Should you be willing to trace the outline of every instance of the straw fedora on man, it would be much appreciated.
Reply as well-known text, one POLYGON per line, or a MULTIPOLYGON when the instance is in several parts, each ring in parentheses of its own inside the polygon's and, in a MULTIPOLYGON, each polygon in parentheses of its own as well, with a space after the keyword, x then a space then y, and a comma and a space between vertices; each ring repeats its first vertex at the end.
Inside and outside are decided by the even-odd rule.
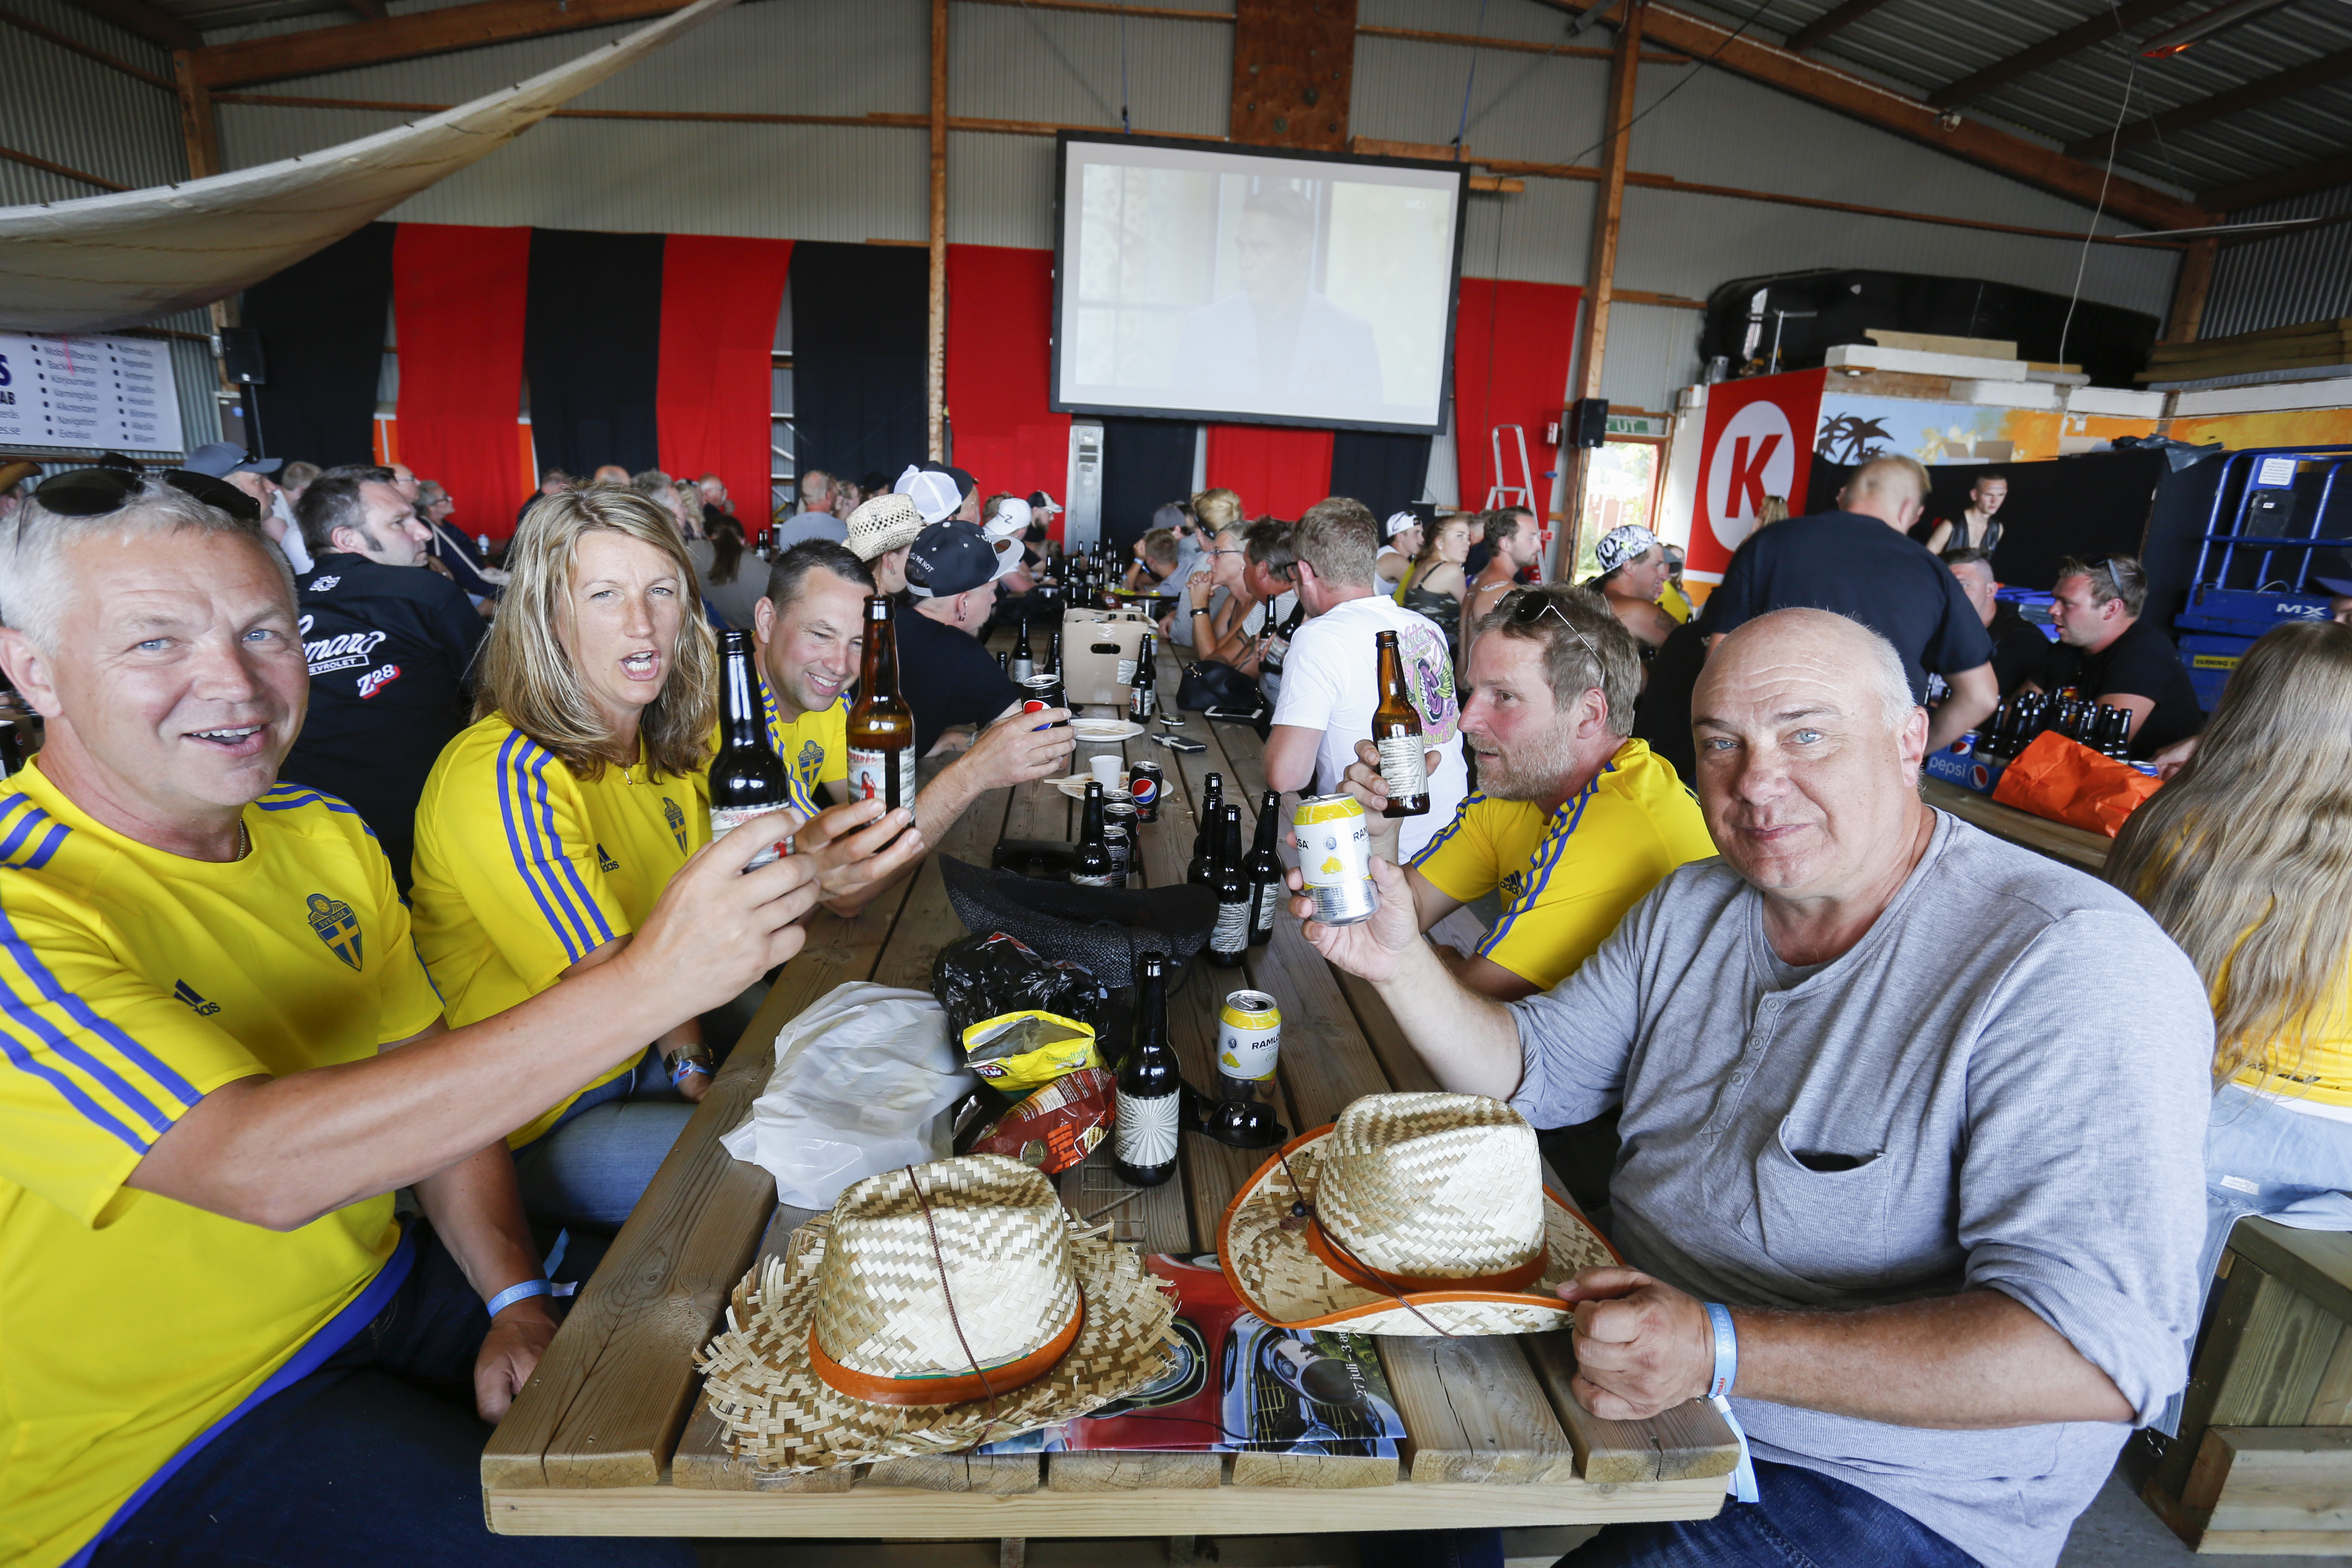
POLYGON ((1223 1218, 1218 1249, 1223 1270, 1249 1310, 1279 1328, 1333 1327, 1377 1335, 1475 1335, 1538 1331, 1566 1327, 1570 1312, 1555 1290, 1581 1268, 1619 1262, 1606 1242, 1545 1187, 1534 1130, 1503 1102, 1480 1096, 1430 1092, 1367 1096, 1346 1108, 1337 1122, 1297 1138, 1260 1168, 1237 1194, 1223 1218))
POLYGON ((765 1470, 809 1470, 884 1458, 958 1451, 1087 1413, 1161 1376, 1173 1346, 1174 1303, 1143 1268, 1138 1254, 1066 1213, 1041 1173, 1002 1155, 972 1155, 882 1173, 845 1188, 828 1218, 803 1226, 788 1256, 757 1265, 734 1290, 726 1330, 712 1342, 703 1362, 706 1403, 728 1430, 730 1447, 765 1470))

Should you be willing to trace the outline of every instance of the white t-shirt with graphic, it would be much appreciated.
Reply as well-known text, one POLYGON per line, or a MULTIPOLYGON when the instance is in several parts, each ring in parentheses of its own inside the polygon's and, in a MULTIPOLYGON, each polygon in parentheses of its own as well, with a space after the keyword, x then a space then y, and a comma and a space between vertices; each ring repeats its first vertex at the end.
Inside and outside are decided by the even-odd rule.
POLYGON ((1316 784, 1324 794, 1337 791, 1347 766, 1355 761, 1354 742, 1371 738, 1371 716, 1378 704, 1376 633, 1395 630, 1406 677, 1429 748, 1440 752, 1441 761, 1429 773, 1430 811, 1401 822, 1400 854, 1408 860, 1450 822, 1466 792, 1466 768, 1456 738, 1460 710, 1444 634, 1434 622, 1378 595, 1346 602, 1304 622, 1291 641, 1272 722, 1320 731, 1316 784))

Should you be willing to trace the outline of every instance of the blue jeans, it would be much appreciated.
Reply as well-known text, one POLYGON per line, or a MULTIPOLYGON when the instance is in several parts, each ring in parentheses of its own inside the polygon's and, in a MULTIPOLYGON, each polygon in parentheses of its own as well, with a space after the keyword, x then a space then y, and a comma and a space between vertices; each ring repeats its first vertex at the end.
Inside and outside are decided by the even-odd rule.
MULTIPOLYGON (((2352 1232, 2352 1124, 2297 1111, 2232 1083, 2224 1085, 2213 1100, 2206 1142, 2208 1225, 2197 1272, 2201 1290, 2210 1295, 2218 1264, 2239 1219, 2260 1215, 2289 1227, 2352 1232)), ((2175 1394, 2157 1426, 2167 1435, 2177 1435, 2184 1394, 2175 1394)))
POLYGON ((635 1070, 583 1093, 548 1132, 513 1152, 524 1208, 531 1218, 550 1226, 614 1233, 620 1228, 690 1118, 694 1107, 670 1087, 657 1050, 649 1048, 635 1070))
POLYGON ((1976 1568, 1976 1560, 1905 1512, 1851 1484, 1804 1468, 1759 1459, 1755 1462, 1759 1499, 1754 1505, 1727 1500, 1713 1520, 1612 1525, 1561 1560, 1560 1568, 1976 1568))
POLYGON ((487 1532, 478 1465, 491 1427, 475 1415, 471 1369, 489 1322, 479 1300, 440 1243, 420 1226, 416 1260, 406 1279, 376 1318, 315 1371, 258 1405, 192 1458, 89 1555, 89 1568, 406 1568, 447 1563, 486 1568, 693 1568, 696 1557, 688 1542, 659 1540, 504 1537, 487 1532))

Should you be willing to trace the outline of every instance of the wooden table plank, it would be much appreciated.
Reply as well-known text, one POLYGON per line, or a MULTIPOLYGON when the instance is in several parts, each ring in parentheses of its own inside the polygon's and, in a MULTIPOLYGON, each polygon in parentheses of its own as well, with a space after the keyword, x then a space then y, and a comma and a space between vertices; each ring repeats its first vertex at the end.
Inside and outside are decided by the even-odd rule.
POLYGON ((1578 1473, 1588 1482, 1626 1483, 1716 1478, 1729 1474, 1738 1462, 1738 1446, 1719 1415, 1708 1405, 1696 1400, 1643 1422, 1609 1422, 1586 1411, 1570 1390, 1574 1363, 1570 1334, 1563 1331, 1518 1337, 1575 1450, 1578 1473))
POLYGON ((2114 841, 2105 836, 2051 821, 2011 807, 1944 780, 1931 777, 1921 779, 1920 796, 1928 803, 2007 841, 2097 875, 2102 872, 2114 841))
POLYGON ((1510 1485, 1565 1481, 1574 1475, 1574 1452, 1515 1337, 1410 1338, 1383 1335, 1377 1345, 1412 1436, 1410 1475, 1417 1482, 1480 1482, 1510 1485))

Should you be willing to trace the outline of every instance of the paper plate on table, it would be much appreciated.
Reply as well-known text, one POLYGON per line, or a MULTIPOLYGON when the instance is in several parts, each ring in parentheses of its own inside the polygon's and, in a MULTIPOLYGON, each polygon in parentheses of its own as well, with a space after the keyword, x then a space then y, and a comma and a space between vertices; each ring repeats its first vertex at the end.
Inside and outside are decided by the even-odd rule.
POLYGON ((1086 785, 1092 781, 1092 773, 1080 773, 1063 778, 1045 781, 1069 797, 1083 800, 1086 795, 1086 785))
POLYGON ((1081 741, 1095 743, 1115 743, 1144 734, 1144 725, 1127 721, 1101 719, 1075 718, 1069 721, 1072 731, 1081 741))

